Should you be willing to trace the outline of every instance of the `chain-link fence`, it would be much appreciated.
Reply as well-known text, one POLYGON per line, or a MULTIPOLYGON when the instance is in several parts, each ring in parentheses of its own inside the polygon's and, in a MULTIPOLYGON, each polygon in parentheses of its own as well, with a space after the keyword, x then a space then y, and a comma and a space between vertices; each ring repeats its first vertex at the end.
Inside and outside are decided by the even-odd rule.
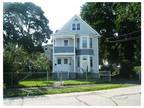
POLYGON ((4 83, 10 86, 10 87, 14 87, 16 83, 23 81, 27 81, 31 80, 38 81, 36 80, 41 81, 39 80, 44 81, 48 81, 52 80, 56 81, 71 80, 92 80, 97 79, 99 78, 99 74, 97 73, 86 72, 82 73, 74 72, 53 72, 55 73, 49 72, 4 72, 4 83))
POLYGON ((101 80, 104 80, 110 82, 111 80, 111 76, 112 76, 110 71, 100 71, 99 74, 101 80))

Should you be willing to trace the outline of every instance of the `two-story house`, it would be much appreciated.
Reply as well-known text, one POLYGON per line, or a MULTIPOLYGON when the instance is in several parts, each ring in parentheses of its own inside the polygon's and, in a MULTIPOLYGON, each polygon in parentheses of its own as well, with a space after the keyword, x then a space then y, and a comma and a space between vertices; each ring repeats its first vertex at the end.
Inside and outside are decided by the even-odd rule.
POLYGON ((91 72, 96 77, 98 77, 99 69, 99 65, 98 46, 98 39, 100 36, 100 34, 96 31, 89 25, 83 20, 78 16, 76 15, 70 19, 61 29, 52 35, 53 39, 53 75, 57 76, 58 78, 59 73, 62 73, 63 77, 71 79, 71 78, 75 78, 77 74, 82 74, 85 72, 91 72))

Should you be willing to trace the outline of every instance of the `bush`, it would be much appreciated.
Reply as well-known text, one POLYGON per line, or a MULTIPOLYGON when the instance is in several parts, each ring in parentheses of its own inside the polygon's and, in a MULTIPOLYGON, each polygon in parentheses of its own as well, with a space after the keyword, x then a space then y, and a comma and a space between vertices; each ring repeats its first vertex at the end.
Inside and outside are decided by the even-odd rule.
POLYGON ((141 75, 141 66, 134 66, 133 71, 136 75, 135 74, 135 78, 140 80, 141 78, 140 79, 141 75))
POLYGON ((25 72, 45 72, 49 71, 50 73, 51 69, 51 64, 46 57, 42 54, 41 53, 29 54, 20 46, 20 47, 14 44, 9 44, 5 46, 3 55, 4 57, 4 83, 7 85, 5 86, 10 85, 12 86, 12 84, 14 85, 18 83, 19 80, 24 78, 27 74, 28 73, 22 73, 25 72))
POLYGON ((120 77, 125 78, 130 78, 135 77, 135 73, 133 71, 133 67, 132 63, 128 60, 122 60, 121 63, 120 73, 120 77))
POLYGON ((104 64, 101 68, 101 71, 110 71, 112 76, 116 76, 119 75, 119 69, 116 64, 112 64, 105 66, 104 64))
POLYGON ((14 84, 18 83, 18 73, 21 72, 25 71, 25 66, 27 65, 26 61, 27 62, 28 53, 24 51, 22 47, 18 47, 17 45, 13 44, 9 43, 11 44, 6 45, 4 51, 4 83, 9 84, 14 83, 14 84))

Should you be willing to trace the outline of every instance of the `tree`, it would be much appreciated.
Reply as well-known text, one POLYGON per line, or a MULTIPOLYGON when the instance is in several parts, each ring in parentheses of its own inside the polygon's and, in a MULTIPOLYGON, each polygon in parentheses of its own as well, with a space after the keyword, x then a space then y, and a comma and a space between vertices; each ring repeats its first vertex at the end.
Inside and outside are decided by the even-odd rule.
MULTIPOLYGON (((6 45, 4 51, 3 56, 4 54, 4 84, 5 82, 6 86, 8 85, 12 85, 17 84, 20 79, 22 79, 29 74, 29 72, 46 72, 44 73, 48 72, 46 71, 51 72, 51 65, 52 65, 44 55, 39 52, 35 53, 35 55, 31 54, 27 54, 29 53, 25 51, 22 46, 19 46, 15 44, 10 43, 6 45)), ((42 73, 38 74, 40 75, 42 73)))
POLYGON ((48 23, 49 23, 48 19, 44 16, 44 12, 41 9, 41 8, 32 3, 28 2, 24 3, 11 3, 7 2, 9 3, 4 3, 4 7, 3 12, 4 12, 3 19, 3 27, 4 41, 4 45, 8 44, 9 42, 14 43, 19 45, 23 45, 24 49, 25 49, 29 52, 34 52, 37 46, 41 46, 42 42, 44 42, 46 38, 49 38, 49 36, 52 32, 49 28, 48 23))
POLYGON ((10 43, 6 45, 4 51, 3 56, 4 54, 4 83, 10 84, 11 83, 17 83, 18 79, 18 74, 21 72, 25 72, 27 70, 28 66, 27 62, 29 59, 29 54, 26 52, 24 50, 20 45, 20 47, 17 45, 10 43))
MULTIPOLYGON (((115 25, 114 23, 116 16, 115 11, 113 9, 113 5, 115 4, 111 3, 87 3, 84 5, 83 6, 81 10, 81 17, 89 24, 101 34, 103 36, 99 39, 100 49, 99 47, 100 54, 100 58, 103 58, 101 59, 100 60, 101 65, 103 60, 107 60, 109 55, 114 54, 116 54, 111 57, 114 57, 118 53, 115 49, 114 45, 112 43, 110 47, 110 43, 108 46, 108 38, 113 36, 116 31, 115 29, 115 25), (110 50, 109 50, 110 48, 112 52, 116 52, 110 54, 110 50), (111 47, 112 46, 114 47, 111 47)), ((116 61, 116 58, 115 59, 116 61)))
POLYGON ((125 73, 124 75, 128 72, 127 78, 128 77, 129 77, 134 66, 136 65, 140 65, 140 55, 141 51, 140 42, 141 40, 140 35, 141 13, 141 4, 139 3, 112 3, 108 2, 110 3, 87 3, 82 6, 81 13, 81 17, 95 29, 99 32, 102 36, 99 41, 100 51, 100 63, 102 64, 103 59, 108 61, 110 65, 113 64, 121 64, 121 69, 124 70, 125 67, 129 67, 126 69, 127 71, 122 71, 125 73), (128 66, 125 65, 127 64, 128 66))

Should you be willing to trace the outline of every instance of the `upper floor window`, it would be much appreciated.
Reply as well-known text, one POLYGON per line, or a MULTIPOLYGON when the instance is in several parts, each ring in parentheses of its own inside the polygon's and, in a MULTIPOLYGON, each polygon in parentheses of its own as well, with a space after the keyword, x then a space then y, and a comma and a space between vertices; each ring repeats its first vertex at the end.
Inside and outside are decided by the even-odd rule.
POLYGON ((68 40, 64 40, 64 46, 68 46, 68 40))
POLYGON ((74 24, 72 24, 72 30, 76 30, 76 25, 74 24))
POLYGON ((90 48, 92 48, 92 38, 90 38, 90 48))
POLYGON ((82 41, 82 46, 83 48, 87 48, 87 38, 85 36, 82 41))
POLYGON ((77 30, 80 30, 80 24, 78 22, 77 26, 77 30))
POLYGON ((72 24, 72 30, 80 30, 80 24, 78 23, 76 24, 72 24))
POLYGON ((78 37, 77 40, 77 48, 79 48, 80 39, 78 37))

